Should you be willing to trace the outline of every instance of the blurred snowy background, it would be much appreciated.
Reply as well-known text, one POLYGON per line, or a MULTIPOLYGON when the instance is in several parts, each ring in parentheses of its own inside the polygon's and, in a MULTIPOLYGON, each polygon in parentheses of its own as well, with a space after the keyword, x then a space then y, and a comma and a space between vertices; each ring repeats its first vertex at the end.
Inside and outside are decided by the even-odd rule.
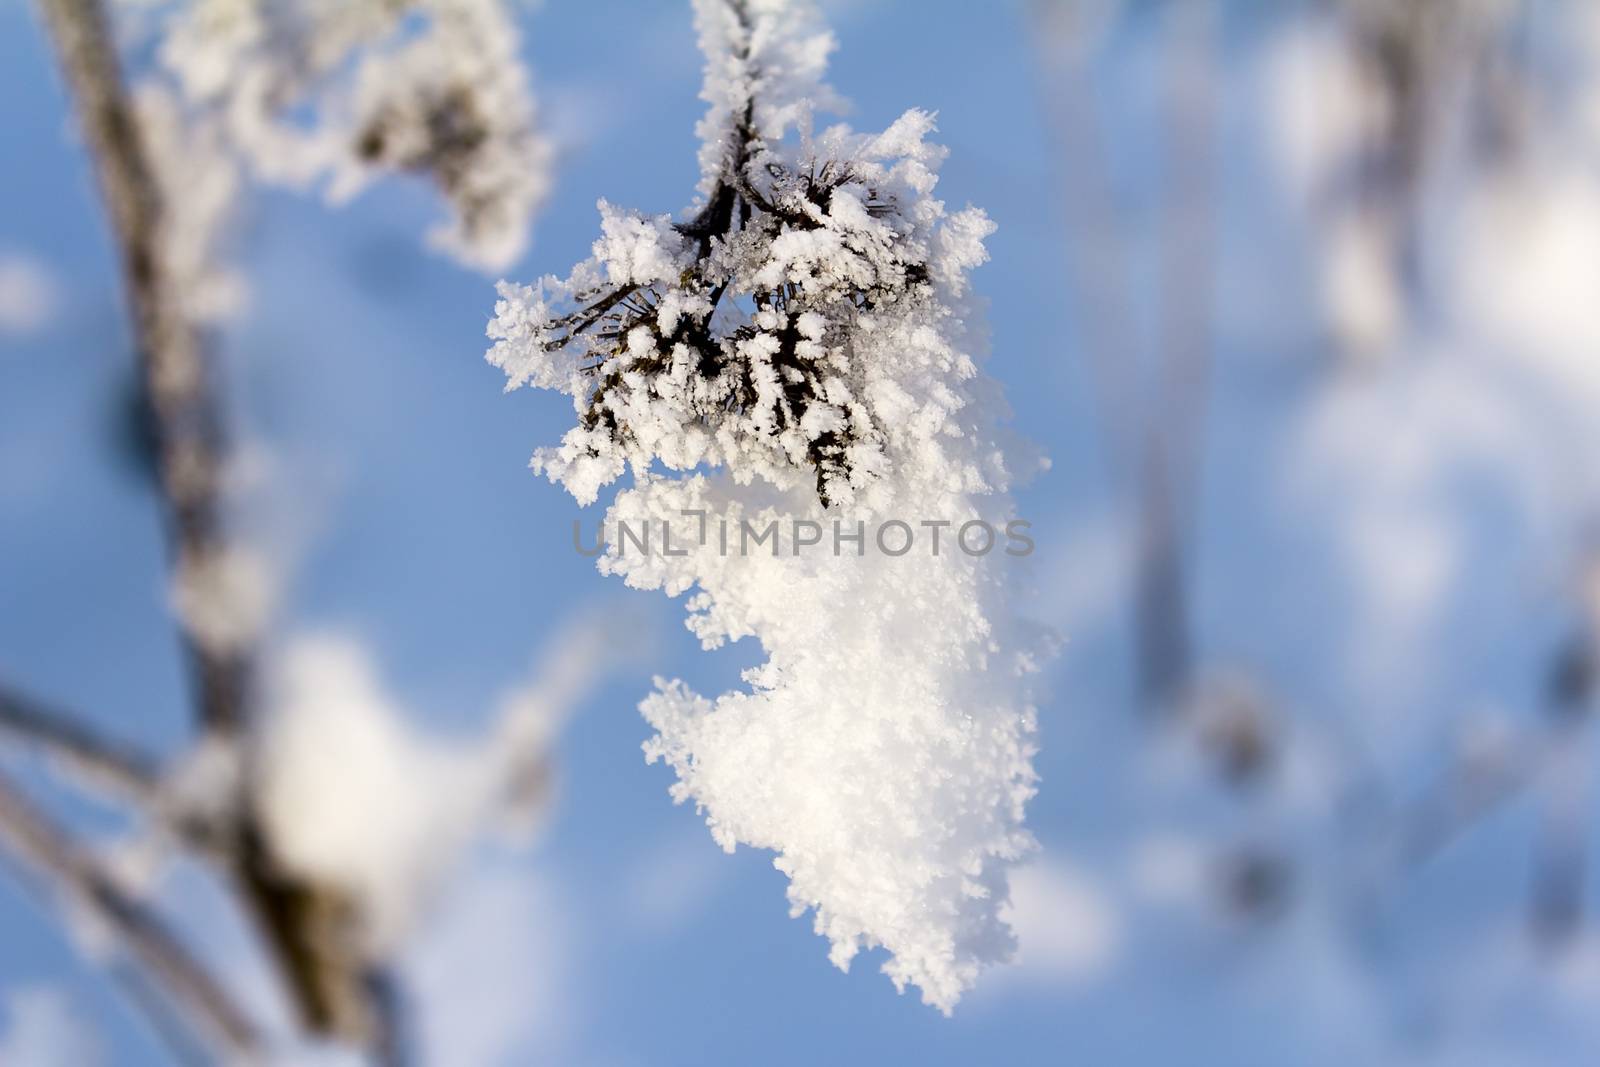
MULTIPOLYGON (((868 1, 827 5, 840 44, 830 75, 868 130, 917 105, 938 111, 946 200, 983 206, 999 225, 975 284, 989 302, 994 375, 1055 466, 1018 495, 1035 536, 1033 613, 1066 637, 1040 711, 1040 790, 1028 814, 1043 851, 1012 883, 1021 954, 946 1018, 890 988, 869 955, 841 976, 805 920, 789 920, 768 853, 720 854, 693 810, 668 803, 669 770, 643 764, 637 703, 657 673, 717 692, 755 657, 739 645, 702 655, 673 601, 608 582, 571 550, 572 500, 525 469, 527 455, 571 420, 564 398, 500 391, 501 375, 482 361, 493 280, 425 250, 416 238, 438 211, 422 184, 386 183, 339 210, 280 192, 253 193, 230 252, 249 294, 220 345, 277 618, 274 648, 291 694, 297 665, 434 737, 479 738, 518 699, 538 657, 593 629, 626 652, 584 696, 555 742, 551 791, 531 843, 480 843, 429 914, 405 961, 424 1063, 1074 1062, 1584 1064, 1600 1055, 1593 690, 1600 595, 1600 417, 1600 7, 1556 0, 1085 0, 993 5, 868 1)), ((188 732, 185 680, 170 620, 162 538, 141 448, 115 259, 45 35, 28 4, 0 8, 0 676, 160 752, 188 732)), ((594 239, 595 199, 678 212, 695 182, 700 56, 680 5, 547 2, 517 14, 554 157, 554 187, 511 278, 566 270, 594 239)), ((165 1063, 162 1043, 33 895, 0 879, 0 1064, 165 1063)), ((245 958, 215 894, 178 877, 164 906, 209 930, 204 951, 226 969, 245 958)), ((78 826, 111 825, 113 813, 44 792, 78 826)), ((418 811, 440 804, 430 771, 417 773, 418 811)), ((357 766, 349 811, 318 818, 367 818, 357 766)))

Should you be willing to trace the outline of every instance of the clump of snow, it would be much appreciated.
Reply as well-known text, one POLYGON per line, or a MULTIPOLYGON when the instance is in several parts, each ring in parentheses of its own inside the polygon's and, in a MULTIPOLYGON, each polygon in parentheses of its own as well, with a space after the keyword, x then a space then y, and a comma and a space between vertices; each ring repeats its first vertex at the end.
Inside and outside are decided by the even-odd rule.
POLYGON ((859 134, 840 124, 815 134, 811 109, 834 102, 819 80, 832 42, 809 3, 705 0, 695 6, 707 59, 700 201, 681 221, 600 204, 601 236, 568 278, 501 287, 489 356, 510 381, 571 394, 579 420, 558 447, 540 450, 533 465, 586 504, 630 469, 634 483, 611 498, 607 528, 672 529, 672 554, 605 550, 598 565, 636 588, 689 592, 689 625, 707 647, 755 635, 768 656, 739 689, 711 700, 668 680, 640 708, 657 733, 644 749, 676 770, 675 800, 697 804, 724 849, 743 843, 776 851, 795 915, 811 910, 840 968, 864 948, 887 948, 886 974, 948 1012, 986 964, 1007 958, 1014 940, 1000 916, 1008 868, 1032 848, 1022 811, 1032 793, 1034 636, 1011 616, 1002 553, 976 556, 956 549, 956 531, 976 521, 1001 529, 1011 516, 1009 467, 1000 443, 1003 402, 978 367, 982 344, 966 281, 993 226, 976 208, 951 213, 932 195, 944 150, 928 142, 933 116, 913 109, 880 134, 859 134), (896 517, 944 549, 895 556, 871 532, 896 517), (778 529, 771 549, 726 550, 715 531, 747 524, 778 529), (823 542, 801 552, 795 521, 821 523, 823 542))
POLYGON ((274 661, 268 687, 269 712, 251 754, 250 793, 279 863, 315 883, 339 888, 358 904, 369 950, 378 957, 394 951, 468 844, 499 815, 505 801, 543 761, 552 729, 534 721, 539 716, 561 717, 585 680, 557 684, 540 700, 524 689, 508 700, 498 730, 472 742, 430 735, 389 695, 363 645, 348 637, 318 633, 293 639, 274 661))

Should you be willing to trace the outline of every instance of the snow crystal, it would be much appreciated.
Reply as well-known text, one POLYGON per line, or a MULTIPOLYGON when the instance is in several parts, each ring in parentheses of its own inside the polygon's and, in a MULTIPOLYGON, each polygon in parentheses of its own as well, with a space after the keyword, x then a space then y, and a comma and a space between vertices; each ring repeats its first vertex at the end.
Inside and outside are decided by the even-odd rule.
POLYGON ((1011 613, 1003 556, 953 550, 954 532, 978 522, 1000 530, 1011 517, 1011 471, 998 444, 1004 404, 975 361, 983 345, 964 295, 992 224, 975 208, 950 214, 932 194, 943 149, 928 142, 933 116, 912 110, 878 136, 812 128, 812 111, 837 104, 820 80, 833 42, 810 4, 786 0, 696 3, 706 63, 702 198, 680 221, 600 204, 602 237, 568 278, 501 286, 489 355, 514 387, 530 384, 572 395, 578 420, 559 445, 536 453, 533 466, 587 504, 630 469, 634 483, 610 499, 607 529, 671 530, 672 551, 642 552, 622 537, 609 544, 598 565, 638 588, 688 592, 689 625, 707 647, 755 635, 769 658, 746 675, 747 687, 710 699, 668 680, 640 708, 657 732, 644 751, 677 771, 674 799, 697 804, 724 849, 743 843, 776 851, 795 915, 811 910, 840 968, 864 948, 887 948, 885 971, 899 987, 918 985, 926 1002, 948 1012, 985 966, 1009 957, 1015 941, 1001 916, 1007 870, 1033 847, 1022 817, 1033 788, 1034 712, 1028 687, 1038 641, 1011 613), (946 531, 944 552, 897 553, 874 539, 802 541, 808 523, 848 538, 893 520, 946 531), (749 553, 724 551, 725 534, 776 529, 749 553))

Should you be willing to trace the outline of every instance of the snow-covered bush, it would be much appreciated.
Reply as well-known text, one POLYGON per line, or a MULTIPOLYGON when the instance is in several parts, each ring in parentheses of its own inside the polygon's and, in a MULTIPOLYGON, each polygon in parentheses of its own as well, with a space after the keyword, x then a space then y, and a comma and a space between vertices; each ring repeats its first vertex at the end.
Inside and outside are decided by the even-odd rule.
POLYGON ((1038 641, 1010 615, 1004 552, 993 535, 1010 521, 1011 470, 999 441, 1003 402, 976 362, 983 343, 966 282, 993 224, 976 208, 951 213, 933 194, 943 150, 927 142, 934 118, 913 109, 879 135, 812 126, 813 110, 836 102, 821 78, 834 40, 801 0, 699 0, 696 16, 707 60, 700 199, 681 221, 601 204, 602 236, 568 278, 501 287, 489 358, 510 380, 571 394, 579 420, 559 446, 539 451, 532 464, 587 505, 629 469, 634 483, 611 498, 607 526, 663 536, 656 554, 613 539, 599 565, 637 587, 692 595, 689 625, 707 647, 752 635, 769 658, 745 676, 748 687, 710 700, 664 680, 641 709, 657 733, 644 747, 679 773, 673 796, 703 808, 718 843, 774 849, 796 915, 811 909, 841 968, 864 946, 888 949, 887 974, 947 1012, 986 964, 1008 957, 1013 939, 1000 917, 1008 867, 1031 848, 1022 813, 1032 789, 1033 713, 1028 687, 1038 641))

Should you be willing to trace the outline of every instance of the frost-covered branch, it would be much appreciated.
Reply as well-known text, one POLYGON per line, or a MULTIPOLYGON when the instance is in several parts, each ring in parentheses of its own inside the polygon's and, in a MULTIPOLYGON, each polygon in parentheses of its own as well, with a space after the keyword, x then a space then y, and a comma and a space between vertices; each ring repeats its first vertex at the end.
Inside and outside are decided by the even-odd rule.
MULTIPOLYGON (((124 289, 137 346, 144 396, 151 414, 169 543, 175 571, 181 575, 205 569, 227 554, 220 503, 220 476, 225 440, 203 336, 184 310, 186 301, 167 250, 173 218, 152 169, 133 102, 126 92, 110 23, 99 0, 44 0, 43 6, 110 217, 122 262, 124 289)), ((207 728, 227 732, 242 726, 249 672, 248 660, 238 651, 209 647, 204 634, 179 620, 196 684, 200 718, 207 728)))
POLYGON ((703 0, 695 5, 705 69, 699 200, 678 220, 601 205, 601 238, 567 278, 501 287, 489 356, 510 381, 570 394, 578 420, 559 446, 536 453, 534 466, 586 504, 630 470, 633 484, 612 497, 606 524, 671 531, 680 549, 640 555, 609 545, 599 565, 635 587, 694 593, 688 624, 707 648, 755 635, 770 658, 746 674, 747 687, 710 700, 666 680, 640 708, 656 731, 645 752, 678 772, 672 796, 702 809, 718 843, 774 849, 796 916, 810 909, 840 968, 864 948, 886 947, 888 975, 948 1012, 985 965, 1007 957, 1013 938, 999 915, 1009 866, 1032 846, 1021 815, 1032 788, 1033 714, 1027 680, 1040 648, 1010 612, 1001 562, 955 540, 1008 524, 1012 474, 1003 444, 1004 403, 978 367, 983 340, 966 282, 993 224, 976 208, 950 212, 932 195, 944 150, 927 142, 933 116, 913 109, 879 135, 812 126, 814 113, 838 104, 822 78, 833 41, 811 4, 786 0, 703 0), (881 535, 896 520, 933 535, 910 560, 881 535), (730 550, 727 535, 749 527, 775 530, 770 549, 730 550))
MULTIPOLYGON (((434 243, 471 263, 492 268, 516 258, 548 184, 550 148, 539 129, 514 22, 502 0, 366 0, 350 3, 184 0, 106 7, 102 0, 41 0, 116 239, 153 440, 173 571, 173 603, 194 676, 200 738, 168 767, 158 769, 18 697, 0 693, 0 727, 133 795, 136 817, 162 846, 173 836, 227 884, 258 935, 304 1028, 393 1063, 406 1058, 407 1030, 391 969, 414 904, 494 809, 543 793, 555 713, 583 688, 594 658, 570 655, 538 693, 521 693, 484 754, 434 760, 395 723, 385 727, 391 750, 362 751, 375 735, 356 732, 345 764, 327 762, 324 723, 316 723, 310 747, 297 746, 297 720, 281 707, 264 707, 254 684, 268 597, 262 561, 227 528, 224 495, 228 437, 205 324, 230 310, 232 288, 216 252, 242 179, 322 187, 334 200, 351 195, 380 173, 409 171, 432 179, 450 204, 451 220, 433 234, 434 243), (349 789, 331 797, 329 810, 305 810, 302 790, 327 768, 336 787, 362 759, 381 763, 384 804, 417 786, 400 771, 449 764, 458 804, 419 810, 374 852, 372 820, 341 823, 329 812, 352 806, 349 789), (306 861, 328 823, 354 827, 331 866, 306 861), (120 55, 150 58, 129 83, 120 55)), ((16 834, 14 844, 49 859, 65 855, 42 831, 16 834)), ((66 862, 45 862, 45 873, 63 880, 74 872, 66 862)), ((378 821, 400 816, 362 807, 378 821)), ((154 980, 184 979, 158 968, 154 980)))
POLYGON ((322 187, 331 200, 346 200, 386 173, 411 173, 431 179, 449 206, 450 219, 429 234, 433 245, 474 266, 500 270, 518 257, 526 245, 531 220, 548 195, 553 149, 541 130, 515 23, 503 0, 351 0, 336 4, 313 0, 159 0, 144 21, 155 28, 156 72, 140 83, 141 103, 224 168, 239 168, 258 181, 295 187, 322 187))
POLYGON ((259 1048, 259 1036, 253 1023, 224 987, 145 904, 120 886, 104 867, 24 797, 14 786, 0 777, 0 843, 42 878, 51 893, 60 894, 67 909, 76 909, 139 969, 140 974, 155 985, 187 1025, 193 1028, 206 1045, 232 1058, 246 1060, 259 1048))
POLYGON ((1325 295, 1336 340, 1352 355, 1371 359, 1396 343, 1434 296, 1426 248, 1432 183, 1449 163, 1466 163, 1468 173, 1484 164, 1498 166, 1517 157, 1525 131, 1520 127, 1532 95, 1525 49, 1512 29, 1520 17, 1518 5, 1377 0, 1336 0, 1331 6, 1345 38, 1348 56, 1343 114, 1330 117, 1324 137, 1334 155, 1318 196, 1321 212, 1325 295), (1452 116, 1458 106, 1470 117, 1471 129, 1455 130, 1452 116), (1448 159, 1460 133, 1472 159, 1448 159))
MULTIPOLYGON (((204 338, 188 308, 180 257, 174 255, 173 240, 182 223, 153 168, 137 108, 125 88, 109 21, 98 0, 46 0, 43 6, 117 238, 146 397, 153 420, 162 497, 179 589, 207 584, 199 576, 218 573, 232 552, 224 527, 220 493, 224 432, 204 338)), ((232 875, 310 1026, 364 1043, 372 1039, 373 1017, 367 1005, 365 963, 358 968, 345 953, 339 924, 344 917, 336 895, 283 873, 248 805, 237 805, 228 842, 232 875)), ((194 676, 200 723, 224 745, 235 744, 247 725, 250 671, 249 645, 217 638, 195 612, 178 612, 194 676)))
POLYGON ((154 758, 130 747, 113 743, 57 708, 51 707, 17 690, 0 685, 0 734, 22 745, 34 748, 55 759, 75 774, 139 802, 150 802, 159 789, 159 768, 154 758))

